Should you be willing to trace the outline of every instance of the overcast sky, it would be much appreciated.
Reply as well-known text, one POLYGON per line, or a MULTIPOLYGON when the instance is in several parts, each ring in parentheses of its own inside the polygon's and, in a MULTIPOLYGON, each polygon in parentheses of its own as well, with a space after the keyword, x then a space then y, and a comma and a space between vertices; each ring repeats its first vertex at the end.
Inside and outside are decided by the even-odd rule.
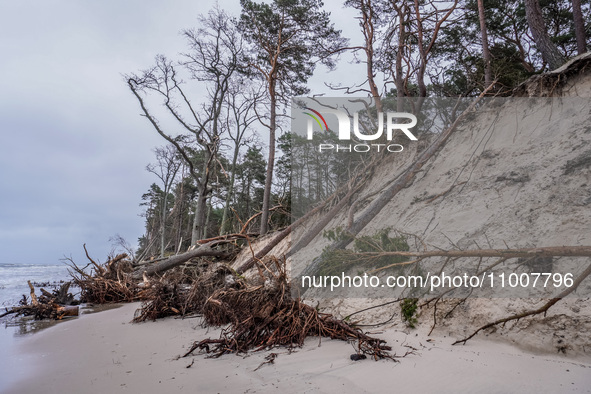
MULTIPOLYGON (((84 264, 82 244, 86 243, 92 256, 104 261, 111 248, 109 238, 118 233, 135 246, 145 227, 139 205, 141 196, 157 178, 144 169, 154 159, 152 148, 165 144, 140 114, 139 106, 125 85, 121 75, 150 67, 156 54, 164 54, 172 58, 184 49, 184 39, 178 34, 181 29, 195 27, 197 14, 205 13, 215 4, 212 0, 179 0, 169 1, 139 0, 52 0, 18 1, 0 0, 0 263, 57 263, 65 254, 84 264)), ((313 92, 324 92, 323 81, 339 82, 342 75, 351 75, 345 66, 329 76, 322 67, 309 84, 313 92)), ((331 9, 335 23, 339 29, 355 28, 350 10, 344 10, 334 1, 331 9)), ((239 1, 219 1, 220 7, 235 15, 239 13, 239 1)))

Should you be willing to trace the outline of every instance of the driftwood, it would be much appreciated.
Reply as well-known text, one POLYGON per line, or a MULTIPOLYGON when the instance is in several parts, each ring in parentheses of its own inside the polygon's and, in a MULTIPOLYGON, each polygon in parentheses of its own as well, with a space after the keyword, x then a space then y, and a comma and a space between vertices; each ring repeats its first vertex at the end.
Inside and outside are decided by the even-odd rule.
POLYGON ((0 315, 2 317, 13 314, 16 316, 33 316, 35 320, 50 319, 60 320, 65 317, 72 316, 78 316, 79 310, 78 305, 63 305, 59 303, 62 300, 73 300, 73 296, 67 292, 71 282, 67 282, 51 293, 41 288, 41 296, 37 297, 35 293, 35 289, 31 281, 27 281, 30 291, 31 303, 28 303, 26 297, 23 295, 20 305, 9 309, 0 315))
POLYGON ((34 306, 39 304, 38 300, 36 296, 34 287, 31 283, 31 281, 27 281, 28 285, 30 289, 31 302, 34 306))

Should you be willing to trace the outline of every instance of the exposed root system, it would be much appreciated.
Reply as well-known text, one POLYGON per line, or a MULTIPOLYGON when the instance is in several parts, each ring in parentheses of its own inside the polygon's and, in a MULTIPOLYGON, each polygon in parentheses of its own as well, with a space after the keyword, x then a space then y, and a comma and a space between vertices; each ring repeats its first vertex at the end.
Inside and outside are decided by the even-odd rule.
POLYGON ((131 262, 127 258, 127 254, 121 254, 115 257, 111 258, 104 264, 98 264, 86 253, 87 257, 90 262, 86 267, 80 268, 69 258, 70 273, 74 284, 81 289, 80 298, 81 302, 97 303, 102 304, 106 303, 129 302, 138 300, 137 295, 139 289, 136 282, 128 274, 133 270, 131 262), (90 273, 85 271, 88 266, 92 267, 90 273))
POLYGON ((151 280, 143 285, 146 287, 137 294, 139 299, 145 300, 141 307, 137 310, 133 322, 139 322, 177 315, 183 316, 202 313, 203 307, 209 297, 218 289, 234 287, 245 287, 243 281, 235 277, 232 270, 225 265, 221 264, 204 272, 190 274, 179 272, 156 279, 151 280))
POLYGON ((277 346, 296 347, 302 346, 306 338, 310 336, 327 337, 336 339, 357 341, 358 353, 372 356, 375 360, 385 358, 392 359, 396 357, 388 352, 392 349, 383 340, 371 337, 328 314, 320 313, 314 308, 291 296, 283 264, 273 258, 275 272, 269 271, 264 285, 253 287, 217 289, 203 305, 203 315, 205 324, 213 326, 229 325, 222 332, 219 339, 206 339, 194 343, 185 356, 192 354, 196 350, 203 350, 215 357, 228 353, 244 353, 250 350, 270 349, 277 346))

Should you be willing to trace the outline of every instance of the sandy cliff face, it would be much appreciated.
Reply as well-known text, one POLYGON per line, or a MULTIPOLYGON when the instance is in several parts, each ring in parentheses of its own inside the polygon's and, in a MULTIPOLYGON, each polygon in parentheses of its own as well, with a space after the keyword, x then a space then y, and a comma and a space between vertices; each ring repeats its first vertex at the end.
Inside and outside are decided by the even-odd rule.
MULTIPOLYGON (((485 105, 476 118, 460 126, 434 160, 425 166, 411 186, 401 191, 364 230, 368 233, 387 226, 420 235, 427 244, 443 248, 473 248, 477 245, 496 248, 511 247, 574 245, 591 245, 591 144, 591 110, 588 99, 572 98, 554 99, 510 99, 499 105, 485 105)), ((379 189, 390 180, 391 172, 386 169, 372 180, 368 193, 379 189)))
MULTIPOLYGON (((586 55, 552 74, 536 77, 516 90, 518 97, 488 100, 482 104, 477 113, 462 123, 439 152, 423 168, 411 185, 396 195, 359 235, 370 235, 386 227, 419 236, 429 249, 516 248, 591 244, 591 55, 586 55), (526 97, 544 94, 551 97, 526 97)), ((565 300, 552 308, 546 317, 527 319, 496 330, 494 335, 530 348, 591 355, 591 309, 588 296, 591 292, 591 279, 587 278, 573 298, 565 300)), ((511 299, 499 292, 494 299, 470 299, 454 310, 452 318, 439 323, 439 332, 459 337, 490 321, 541 304, 537 299, 511 299)), ((403 154, 393 155, 376 172, 358 197, 363 203, 354 216, 362 215, 365 207, 417 157, 410 148, 403 154)), ((356 299, 322 300, 326 308, 343 315, 367 305, 367 301, 356 299)), ((305 250, 306 256, 318 256, 329 241, 319 235, 305 250)), ((589 258, 563 259, 558 263, 569 265, 577 273, 589 264, 589 258)), ((327 229, 346 226, 348 213, 344 210, 333 218, 327 229)), ((368 320, 383 321, 384 311, 376 310, 365 315, 368 320)), ((418 323, 430 327, 432 321, 425 310, 418 323)), ((295 229, 296 236, 306 231, 318 218, 295 229)), ((277 254, 285 253, 289 241, 284 241, 277 249, 277 254)), ((298 272, 303 267, 293 266, 292 271, 298 272)), ((250 254, 245 252, 242 260, 250 254)))

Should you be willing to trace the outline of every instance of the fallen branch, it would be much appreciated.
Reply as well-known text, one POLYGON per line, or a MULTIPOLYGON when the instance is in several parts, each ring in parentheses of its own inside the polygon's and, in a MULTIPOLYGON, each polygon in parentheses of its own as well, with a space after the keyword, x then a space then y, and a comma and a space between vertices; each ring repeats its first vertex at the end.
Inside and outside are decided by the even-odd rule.
POLYGON ((450 192, 457 186, 459 186, 467 183, 467 181, 463 181, 463 182, 455 184, 454 184, 449 188, 447 190, 432 197, 431 197, 424 202, 427 203, 427 204, 432 202, 438 198, 442 197, 446 195, 450 192))
MULTIPOLYGON (((262 214, 262 212, 258 212, 249 218, 243 225, 240 231, 240 234, 245 234, 247 230, 250 223, 255 219, 262 214)), ((269 209, 269 212, 274 211, 280 208, 282 208, 282 205, 278 205, 269 209)))
POLYGON ((574 281, 572 286, 566 289, 555 297, 551 299, 538 309, 530 310, 503 318, 487 324, 479 328, 470 335, 460 340, 455 341, 452 345, 455 345, 460 343, 464 344, 469 340, 475 336, 481 331, 500 324, 505 324, 510 321, 517 320, 530 316, 538 315, 543 313, 545 315, 549 308, 574 291, 580 284, 583 280, 591 274, 591 263, 574 281))

